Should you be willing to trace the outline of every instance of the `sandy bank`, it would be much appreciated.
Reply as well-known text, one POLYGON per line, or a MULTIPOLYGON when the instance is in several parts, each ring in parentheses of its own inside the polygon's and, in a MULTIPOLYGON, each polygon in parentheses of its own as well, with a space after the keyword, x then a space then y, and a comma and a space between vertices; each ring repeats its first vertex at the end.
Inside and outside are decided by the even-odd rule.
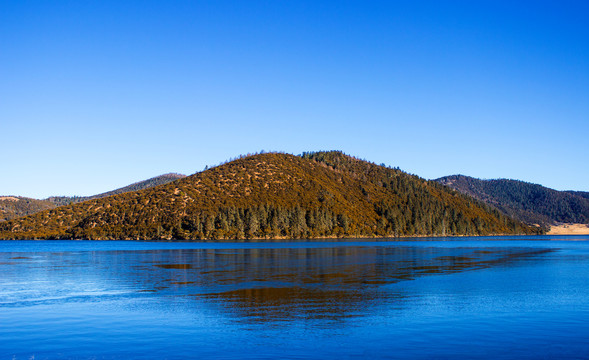
POLYGON ((589 229, 588 225, 584 224, 562 224, 564 225, 552 226, 546 235, 589 235, 589 229))

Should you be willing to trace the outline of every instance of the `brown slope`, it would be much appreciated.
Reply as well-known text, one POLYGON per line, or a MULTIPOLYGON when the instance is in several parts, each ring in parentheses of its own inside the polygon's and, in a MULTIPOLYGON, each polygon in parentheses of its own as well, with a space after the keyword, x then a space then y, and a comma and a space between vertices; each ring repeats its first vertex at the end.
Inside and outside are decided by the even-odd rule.
POLYGON ((185 175, 174 173, 168 173, 145 180, 134 183, 127 186, 103 193, 90 196, 54 196, 44 199, 58 206, 62 206, 94 199, 106 197, 127 192, 137 191, 153 187, 164 184, 186 177, 185 175))
POLYGON ((12 220, 19 217, 29 215, 41 211, 54 208, 55 205, 48 201, 16 196, 0 196, 0 221, 12 220))
MULTIPOLYGON (((328 208, 338 214, 357 212, 369 214, 370 208, 357 197, 357 192, 349 191, 360 186, 358 181, 348 178, 344 180, 340 175, 319 164, 307 161, 291 155, 265 154, 245 158, 194 175, 170 184, 142 191, 117 195, 107 198, 95 200, 42 213, 12 224, 11 230, 26 237, 57 238, 72 235, 106 238, 119 236, 126 238, 138 228, 144 229, 146 234, 154 234, 169 237, 171 229, 179 222, 188 221, 195 216, 200 217, 215 214, 219 208, 231 208, 246 209, 259 204, 267 204, 281 208, 292 208, 296 206, 307 209, 328 208)), ((140 238, 151 237, 139 234, 140 238)))
MULTIPOLYGON (((58 208, 6 223, 0 225, 0 238, 84 238, 107 239, 183 239, 264 237, 268 238, 289 237, 356 236, 450 234, 482 234, 532 231, 486 210, 477 204, 444 190, 437 189, 424 180, 393 170, 367 163, 363 165, 368 175, 335 168, 325 162, 284 154, 273 153, 256 155, 240 159, 171 183, 140 191, 126 193, 58 208), (403 187, 392 188, 400 182, 394 178, 403 178, 403 186, 412 188, 406 192, 403 187), (438 216, 440 221, 433 221, 438 216)), ((342 155, 347 162, 353 159, 342 155)))
MULTIPOLYGON (((397 225, 395 233, 399 232, 404 235, 444 234, 473 235, 508 233, 528 233, 531 227, 523 225, 518 221, 505 216, 496 209, 472 197, 453 190, 434 181, 428 181, 415 175, 408 174, 396 168, 387 167, 383 164, 379 165, 347 155, 339 151, 319 152, 303 153, 303 157, 324 163, 337 171, 348 174, 364 183, 371 183, 386 189, 386 196, 376 204, 377 212, 384 212, 389 221, 391 212, 395 215, 392 220, 397 225)), ((542 231, 535 228, 532 232, 542 231)))

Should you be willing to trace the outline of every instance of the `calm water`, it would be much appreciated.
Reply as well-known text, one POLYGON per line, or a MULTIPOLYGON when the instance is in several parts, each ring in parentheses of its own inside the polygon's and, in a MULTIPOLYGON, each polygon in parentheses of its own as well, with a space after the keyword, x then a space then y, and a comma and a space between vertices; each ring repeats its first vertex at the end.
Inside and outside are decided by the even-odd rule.
POLYGON ((194 358, 253 359, 292 358, 300 359, 383 358, 451 359, 460 358, 589 358, 589 237, 466 238, 426 241, 243 243, 206 244, 192 243, 62 241, 0 241, 0 359, 179 359, 194 358))

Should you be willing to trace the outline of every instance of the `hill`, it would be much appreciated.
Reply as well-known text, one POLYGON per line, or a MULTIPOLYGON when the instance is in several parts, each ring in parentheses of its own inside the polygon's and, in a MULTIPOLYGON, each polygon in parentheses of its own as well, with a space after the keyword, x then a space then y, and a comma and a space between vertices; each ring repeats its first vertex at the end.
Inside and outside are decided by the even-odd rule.
POLYGON ((56 196, 50 197, 44 200, 50 202, 57 206, 68 205, 73 203, 77 203, 89 200, 101 198, 132 191, 137 191, 168 183, 185 177, 185 175, 174 173, 168 173, 148 179, 143 181, 137 182, 127 186, 107 192, 91 196, 74 196, 70 197, 66 196, 56 196))
POLYGON ((545 226, 560 223, 589 223, 589 199, 583 196, 588 193, 558 191, 539 185, 516 180, 499 179, 495 180, 483 180, 461 175, 454 175, 441 178, 436 181, 482 201, 498 209, 509 216, 529 224, 540 224, 545 226))
POLYGON ((45 210, 55 208, 54 204, 48 201, 16 196, 0 196, 0 221, 5 221, 32 214, 45 210))
POLYGON ((16 196, 0 196, 0 222, 14 219, 20 217, 30 215, 45 210, 65 205, 73 204, 89 200, 101 198, 123 193, 128 192, 141 190, 168 183, 186 177, 184 175, 173 173, 169 173, 138 182, 132 184, 115 190, 91 196, 58 196, 52 197, 42 200, 16 196))
POLYGON ((589 192, 577 191, 563 191, 566 193, 576 196, 583 197, 581 198, 589 199, 589 192))
POLYGON ((338 152, 316 152, 299 156, 277 153, 260 154, 241 158, 170 183, 139 191, 129 192, 61 207, 0 224, 0 239, 56 239, 233 239, 256 238, 299 238, 365 236, 464 235, 533 233, 539 230, 515 221, 471 198, 436 183, 393 169, 357 159, 338 152))

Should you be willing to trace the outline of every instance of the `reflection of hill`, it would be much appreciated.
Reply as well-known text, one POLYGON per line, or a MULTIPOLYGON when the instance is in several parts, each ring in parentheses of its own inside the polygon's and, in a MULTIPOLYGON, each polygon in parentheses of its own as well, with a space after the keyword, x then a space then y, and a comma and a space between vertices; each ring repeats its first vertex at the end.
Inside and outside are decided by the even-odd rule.
POLYGON ((229 291, 219 294, 214 294, 203 296, 213 301, 221 301, 221 305, 224 310, 230 312, 247 321, 261 322, 276 321, 286 321, 298 318, 315 319, 340 319, 354 316, 363 310, 378 303, 379 296, 376 292, 365 289, 361 291, 348 289, 342 290, 299 287, 280 287, 252 288, 229 291))
POLYGON ((203 249, 129 251, 91 251, 52 253, 38 253, 34 256, 26 256, 21 253, 0 253, 0 259, 15 278, 29 276, 56 284, 58 297, 50 288, 39 289, 36 298, 56 299, 101 296, 153 296, 164 302, 188 299, 247 322, 269 322, 302 319, 343 319, 353 316, 363 316, 375 311, 383 304, 405 306, 407 297, 403 286, 387 287, 383 285, 413 280, 423 276, 441 275, 498 266, 511 266, 523 259, 537 256, 549 251, 525 248, 442 248, 411 246, 334 246, 330 247, 203 249), (64 289, 63 283, 71 284, 64 289))
MULTIPOLYGON (((380 305, 385 298, 401 305, 407 297, 403 293, 379 290, 380 285, 415 279, 422 276, 447 274, 496 266, 507 266, 516 261, 545 253, 552 250, 534 250, 519 248, 500 248, 483 250, 405 247, 357 247, 353 248, 309 249, 266 249, 234 255, 256 261, 250 266, 240 267, 237 273, 245 281, 236 283, 226 291, 202 295, 207 299, 221 301, 221 308, 248 321, 260 322, 271 321, 282 321, 298 318, 325 318, 340 319, 364 313, 369 309, 380 305)), ((223 284, 225 280, 222 272, 208 272, 207 275, 218 276, 223 284)))
MULTIPOLYGON (((324 319, 341 320, 351 317, 368 315, 387 306, 404 307, 421 294, 412 292, 411 287, 401 284, 427 276, 434 276, 487 268, 512 266, 523 260, 536 257, 551 250, 510 247, 506 248, 448 248, 389 245, 379 246, 345 246, 285 248, 259 248, 245 247, 234 249, 196 249, 129 251, 87 251, 52 253, 0 253, 0 266, 4 266, 4 275, 16 279, 30 277, 39 280, 39 284, 56 284, 54 288, 43 285, 30 292, 28 288, 26 301, 45 302, 73 298, 77 301, 91 301, 98 296, 148 297, 168 307, 170 302, 189 306, 204 307, 244 322, 284 322, 303 319, 324 319)), ((17 301, 4 294, 9 301, 17 301)))
POLYGON ((352 247, 337 247, 325 248, 266 248, 167 250, 136 252, 97 252, 92 255, 94 264, 102 264, 112 279, 128 279, 138 291, 145 292, 171 299, 180 296, 204 301, 213 307, 248 321, 260 322, 269 321, 286 321, 298 318, 327 318, 338 319, 364 314, 380 305, 385 299, 403 304, 405 295, 380 286, 415 279, 424 276, 439 275, 499 266, 509 266, 522 259, 537 256, 549 251, 523 248, 433 248, 400 246, 352 247))

